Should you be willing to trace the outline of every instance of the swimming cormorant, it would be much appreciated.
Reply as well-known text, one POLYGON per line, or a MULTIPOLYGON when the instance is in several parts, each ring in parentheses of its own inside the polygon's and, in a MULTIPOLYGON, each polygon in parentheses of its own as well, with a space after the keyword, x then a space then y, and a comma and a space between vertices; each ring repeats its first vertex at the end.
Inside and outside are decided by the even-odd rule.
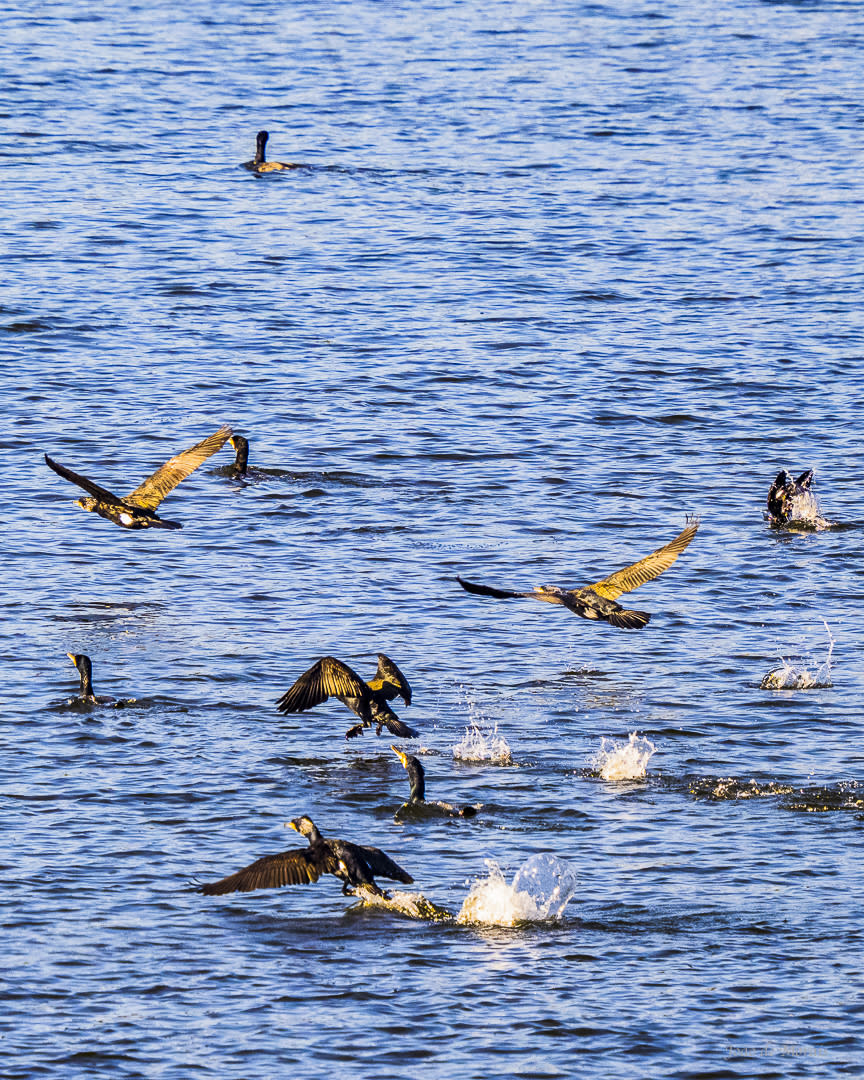
POLYGON ((277 702, 277 709, 283 713, 294 713, 307 710, 323 702, 330 696, 336 697, 361 719, 346 732, 346 740, 363 734, 364 728, 377 724, 376 734, 380 735, 383 726, 399 738, 417 738, 417 732, 402 722, 387 703, 400 695, 408 706, 411 702, 411 690, 407 681, 395 663, 383 654, 378 654, 378 667, 375 675, 366 683, 345 663, 330 656, 322 658, 303 674, 277 702))
POLYGON ((231 475, 237 477, 243 477, 247 475, 249 445, 248 441, 244 436, 237 434, 232 434, 230 438, 230 442, 236 453, 235 460, 231 468, 231 475))
POLYGON ((205 895, 217 895, 316 882, 322 874, 331 874, 342 880, 342 893, 348 895, 351 890, 361 886, 379 896, 386 895, 373 880, 377 876, 408 884, 413 882, 413 877, 378 848, 358 845, 344 840, 323 837, 307 815, 289 822, 290 827, 309 839, 309 846, 263 857, 235 873, 217 882, 200 885, 197 890, 205 895))
POLYGON ((618 571, 590 586, 574 589, 566 589, 555 586, 536 586, 532 592, 506 591, 468 582, 457 576, 460 585, 468 592, 500 598, 531 598, 565 606, 578 615, 589 620, 603 620, 616 627, 642 629, 652 618, 648 612, 626 609, 615 602, 618 597, 655 578, 671 566, 692 540, 698 528, 699 519, 688 519, 688 523, 682 532, 672 541, 641 560, 618 571))
POLYGON ((80 678, 79 699, 83 702, 89 704, 108 704, 114 702, 114 698, 106 696, 96 696, 93 690, 92 679, 92 666, 90 657, 84 654, 78 654, 66 653, 72 661, 79 673, 80 678))
POLYGON ((417 757, 406 753, 392 744, 391 749, 397 756, 408 774, 411 792, 409 800, 398 809, 395 816, 398 821, 415 813, 420 814, 467 818, 476 816, 476 807, 470 806, 459 808, 444 802, 436 801, 428 802, 425 797, 425 769, 417 757))
POLYGON ((259 173, 294 169, 301 167, 299 163, 289 163, 265 160, 266 152, 266 144, 270 135, 266 130, 258 131, 256 142, 256 154, 253 160, 244 163, 244 167, 252 171, 259 173))
POLYGON ((76 504, 123 527, 133 529, 155 528, 180 529, 181 523, 160 519, 155 512, 160 503, 178 484, 221 448, 231 435, 231 429, 224 424, 220 429, 192 447, 176 455, 158 469, 127 496, 118 496, 85 477, 58 463, 45 454, 45 462, 59 475, 89 492, 91 497, 76 500, 76 504))

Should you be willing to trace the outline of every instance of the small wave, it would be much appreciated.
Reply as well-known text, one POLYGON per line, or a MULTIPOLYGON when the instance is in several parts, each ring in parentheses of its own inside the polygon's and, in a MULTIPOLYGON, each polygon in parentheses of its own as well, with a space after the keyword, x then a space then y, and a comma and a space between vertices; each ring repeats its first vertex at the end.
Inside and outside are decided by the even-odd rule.
POLYGON ((589 765, 603 779, 609 781, 624 781, 645 778, 648 762, 656 751, 656 746, 647 738, 639 736, 637 732, 631 732, 626 743, 617 743, 611 739, 602 736, 600 749, 589 760, 589 765))
POLYGON ((827 623, 823 620, 828 637, 829 644, 826 659, 819 665, 811 658, 799 658, 789 659, 781 657, 779 666, 772 669, 763 676, 759 688, 776 690, 795 689, 829 688, 833 685, 831 675, 834 640, 827 623))
POLYGON ((576 877, 563 861, 551 855, 536 855, 529 858, 518 870, 511 884, 507 883, 499 866, 494 860, 487 860, 488 877, 474 883, 457 917, 457 923, 509 927, 525 923, 556 921, 560 918, 566 906, 575 893, 577 885, 576 877))

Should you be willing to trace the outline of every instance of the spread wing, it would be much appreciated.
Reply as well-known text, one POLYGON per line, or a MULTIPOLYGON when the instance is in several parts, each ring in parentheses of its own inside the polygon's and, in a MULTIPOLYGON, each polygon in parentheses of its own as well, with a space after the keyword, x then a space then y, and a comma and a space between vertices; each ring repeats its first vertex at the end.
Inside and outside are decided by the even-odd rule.
POLYGON ((233 892, 246 892, 260 889, 312 883, 318 880, 322 873, 330 873, 336 867, 311 859, 308 848, 301 848, 263 857, 235 873, 216 882, 201 885, 198 891, 205 895, 222 895, 233 892))
POLYGON ((494 588, 469 582, 457 576, 457 580, 463 588, 470 593, 481 595, 486 595, 498 598, 511 598, 534 597, 534 592, 523 592, 507 591, 494 588))
POLYGON ((368 686, 348 665, 337 659, 328 656, 321 659, 302 675, 277 702, 278 711, 285 713, 305 711, 325 701, 331 695, 359 699, 360 715, 367 723, 371 721, 371 694, 368 686))
POLYGON ((605 599, 615 600, 620 596, 657 577, 671 566, 692 540, 696 533, 699 525, 699 519, 692 519, 677 537, 641 560, 614 573, 589 587, 605 599))
POLYGON ((48 466, 59 475, 80 487, 101 501, 116 505, 123 505, 123 499, 85 477, 58 463, 45 454, 45 461, 48 466))
POLYGON ((381 850, 377 848, 358 845, 351 845, 365 862, 375 877, 382 877, 409 884, 414 881, 413 877, 403 869, 381 850))
POLYGON ((125 498, 127 502, 154 512, 160 503, 176 486, 223 446, 232 434, 230 427, 223 425, 219 430, 192 447, 176 455, 158 469, 125 498))
POLYGON ((400 695, 407 705, 411 705, 411 688, 403 674, 396 664, 384 654, 378 654, 378 666, 375 677, 369 681, 369 686, 374 690, 384 690, 384 696, 388 701, 400 695))

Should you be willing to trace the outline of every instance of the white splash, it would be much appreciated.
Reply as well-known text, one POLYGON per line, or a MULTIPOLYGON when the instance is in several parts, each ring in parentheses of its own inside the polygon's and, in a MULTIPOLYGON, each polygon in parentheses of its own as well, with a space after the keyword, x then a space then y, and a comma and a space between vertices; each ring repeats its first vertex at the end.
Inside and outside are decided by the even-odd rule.
POLYGON ((464 762, 487 762, 492 764, 505 765, 512 763, 511 750, 504 736, 499 734, 497 722, 489 729, 488 725, 485 730, 481 727, 476 718, 472 717, 470 726, 466 728, 464 736, 453 748, 453 757, 464 762))
POLYGON ((517 872, 511 885, 507 883, 499 866, 492 860, 487 860, 488 876, 474 883, 457 917, 459 923, 506 927, 512 927, 522 923, 554 921, 560 918, 577 887, 576 877, 563 861, 551 855, 536 855, 529 858, 517 872))
POLYGON ((820 665, 812 658, 804 658, 788 659, 781 657, 779 666, 770 670, 763 678, 760 684, 760 689, 795 689, 828 688, 832 686, 831 670, 834 641, 827 623, 824 619, 823 621, 829 640, 828 650, 825 660, 820 665))
POLYGON ((656 746, 647 738, 639 736, 637 732, 631 732, 627 743, 617 743, 613 740, 602 736, 600 749, 589 760, 589 764, 605 781, 624 781, 645 778, 648 762, 656 751, 656 746))

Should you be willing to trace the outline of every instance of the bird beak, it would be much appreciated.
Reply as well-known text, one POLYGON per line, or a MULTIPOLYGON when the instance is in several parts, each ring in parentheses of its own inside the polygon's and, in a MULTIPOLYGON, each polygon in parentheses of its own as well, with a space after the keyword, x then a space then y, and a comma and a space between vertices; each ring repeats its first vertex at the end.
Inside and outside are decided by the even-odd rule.
POLYGON ((294 830, 299 832, 299 830, 294 820, 290 821, 290 822, 286 823, 286 825, 294 830))
POLYGON ((74 665, 75 661, 75 655, 67 652, 67 656, 73 663, 74 665))
POLYGON ((404 768, 407 764, 407 755, 395 746, 391 744, 391 750, 397 755, 404 768))

